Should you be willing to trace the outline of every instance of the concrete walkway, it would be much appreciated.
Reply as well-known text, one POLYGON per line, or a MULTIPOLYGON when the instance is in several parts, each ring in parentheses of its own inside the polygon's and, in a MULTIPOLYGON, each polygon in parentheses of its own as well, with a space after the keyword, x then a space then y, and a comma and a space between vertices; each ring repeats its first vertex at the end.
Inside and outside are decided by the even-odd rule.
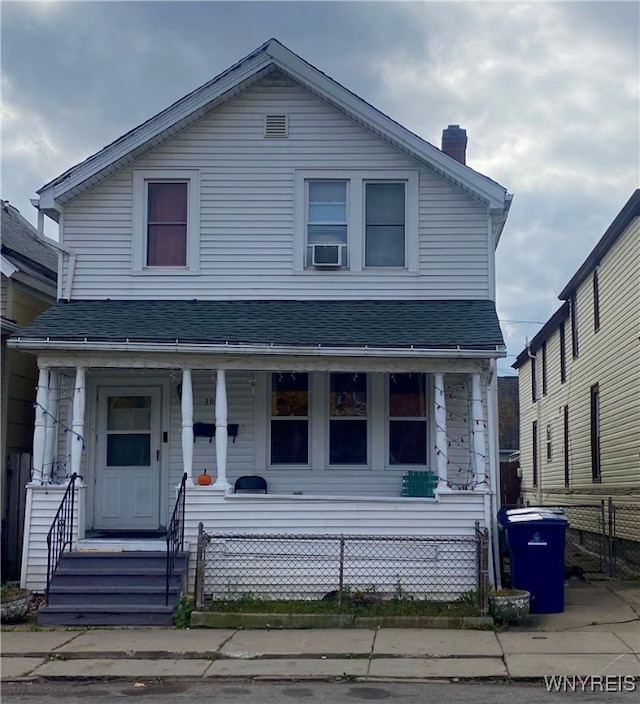
POLYGON ((640 678, 640 582, 603 580, 586 583, 567 583, 565 612, 559 614, 529 616, 517 626, 502 632, 465 630, 411 629, 239 630, 138 628, 7 630, 2 631, 1 679, 5 681, 17 678, 192 678, 215 677, 283 679, 468 679, 540 679, 546 675, 604 675, 640 678))

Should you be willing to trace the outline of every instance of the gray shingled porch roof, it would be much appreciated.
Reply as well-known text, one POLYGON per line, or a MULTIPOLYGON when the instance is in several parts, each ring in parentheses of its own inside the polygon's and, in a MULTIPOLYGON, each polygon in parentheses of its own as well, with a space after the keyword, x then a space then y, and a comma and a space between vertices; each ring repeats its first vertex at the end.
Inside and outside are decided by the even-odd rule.
POLYGON ((111 342, 116 346, 124 342, 206 344, 266 344, 300 346, 345 347, 444 349, 453 348, 494 351, 502 349, 504 345, 494 303, 486 300, 378 301, 250 300, 244 301, 160 300, 60 301, 22 329, 17 337, 24 340, 111 342))

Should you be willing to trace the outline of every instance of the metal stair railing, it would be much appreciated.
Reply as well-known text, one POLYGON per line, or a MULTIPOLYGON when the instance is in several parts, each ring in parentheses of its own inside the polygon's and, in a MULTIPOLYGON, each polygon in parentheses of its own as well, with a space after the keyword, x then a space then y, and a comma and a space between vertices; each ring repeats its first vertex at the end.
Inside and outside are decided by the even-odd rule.
POLYGON ((45 603, 49 603, 49 593, 51 580, 58 566, 61 556, 67 547, 70 553, 73 549, 73 525, 75 508, 76 480, 81 478, 77 473, 73 473, 47 536, 47 547, 48 551, 47 564, 47 578, 45 596, 45 603))
POLYGON ((181 482, 173 512, 167 531, 166 575, 165 605, 169 606, 169 600, 170 582, 175 570, 178 553, 183 550, 184 544, 184 528, 186 485, 188 474, 184 472, 181 482))

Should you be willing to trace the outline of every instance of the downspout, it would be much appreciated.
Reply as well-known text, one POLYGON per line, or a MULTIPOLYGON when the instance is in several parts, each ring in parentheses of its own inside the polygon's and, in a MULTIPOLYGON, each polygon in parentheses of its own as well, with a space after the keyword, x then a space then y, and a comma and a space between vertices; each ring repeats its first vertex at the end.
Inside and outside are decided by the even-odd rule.
POLYGON ((489 514, 486 524, 490 532, 489 539, 492 549, 492 558, 489 562, 489 580, 496 584, 497 588, 501 588, 500 552, 499 539, 497 528, 497 511, 499 500, 499 461, 497 452, 498 444, 497 384, 496 360, 491 359, 489 363, 489 374, 487 382, 487 413, 488 447, 490 474, 490 490, 488 500, 488 506, 485 502, 485 509, 489 514))

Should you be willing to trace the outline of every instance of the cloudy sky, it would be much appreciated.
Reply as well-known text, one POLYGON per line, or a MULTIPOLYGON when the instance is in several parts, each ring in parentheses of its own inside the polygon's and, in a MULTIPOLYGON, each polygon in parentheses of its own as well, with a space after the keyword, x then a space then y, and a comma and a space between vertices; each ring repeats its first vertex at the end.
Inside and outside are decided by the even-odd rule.
MULTIPOLYGON (((510 357, 500 365, 501 373, 510 373, 514 358, 559 305, 558 294, 640 182, 640 114, 638 88, 640 81, 640 5, 635 2, 225 2, 4 2, 0 4, 2 52, 2 194, 35 224, 37 214, 28 201, 40 186, 208 80, 273 37, 418 135, 439 147, 443 127, 454 122, 468 129, 467 163, 507 187, 516 196, 498 251, 498 308, 510 357)), ((57 236, 52 224, 46 234, 57 236)))

